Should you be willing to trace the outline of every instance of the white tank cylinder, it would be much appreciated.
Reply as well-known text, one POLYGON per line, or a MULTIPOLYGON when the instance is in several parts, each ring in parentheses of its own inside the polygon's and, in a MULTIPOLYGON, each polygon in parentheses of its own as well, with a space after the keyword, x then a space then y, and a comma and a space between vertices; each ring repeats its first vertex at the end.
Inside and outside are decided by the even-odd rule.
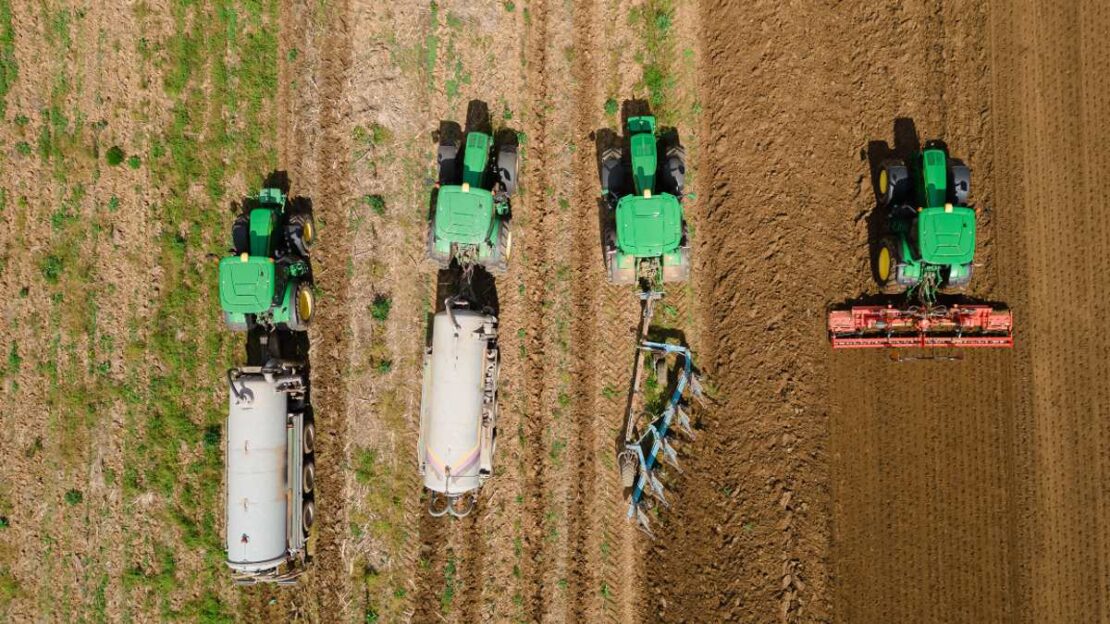
POLYGON ((460 494, 476 489, 480 484, 480 463, 482 450, 482 421, 488 339, 482 336, 483 325, 493 317, 468 310, 455 310, 452 314, 459 328, 445 311, 434 317, 431 355, 426 365, 421 434, 421 463, 424 467, 423 477, 425 488, 441 493, 460 494))
POLYGON ((287 557, 288 488, 287 479, 288 438, 287 421, 288 394, 278 391, 277 381, 266 379, 262 374, 242 375, 234 381, 234 391, 230 393, 229 417, 227 427, 227 542, 228 564, 232 569, 242 572, 255 572, 275 567, 287 557))

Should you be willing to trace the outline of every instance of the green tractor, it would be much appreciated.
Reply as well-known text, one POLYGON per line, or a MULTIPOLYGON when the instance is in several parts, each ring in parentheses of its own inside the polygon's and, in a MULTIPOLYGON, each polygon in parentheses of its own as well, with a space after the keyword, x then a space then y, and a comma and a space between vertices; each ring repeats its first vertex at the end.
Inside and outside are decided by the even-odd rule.
POLYGON ((638 279, 650 291, 659 282, 684 282, 690 278, 690 249, 682 204, 685 167, 685 151, 678 145, 666 147, 662 157, 663 166, 659 167, 660 145, 656 133, 656 120, 652 115, 630 117, 627 121, 630 167, 626 167, 623 151, 612 147, 603 153, 601 167, 602 194, 609 212, 605 220, 604 251, 610 282, 618 284, 635 283, 638 279))
POLYGON ((448 269, 453 259, 462 267, 480 265, 493 274, 502 274, 507 271, 512 244, 510 227, 511 213, 510 199, 517 187, 517 147, 506 143, 497 147, 492 136, 484 132, 472 131, 466 134, 461 159, 458 144, 450 139, 440 144, 438 151, 439 177, 436 202, 429 229, 427 247, 428 256, 440 269, 448 269), (490 158, 496 151, 496 159, 490 158))
POLYGON ((219 296, 226 323, 232 331, 246 331, 255 326, 296 331, 306 331, 314 313, 314 296, 311 283, 308 256, 315 237, 315 228, 311 213, 292 214, 285 195, 279 189, 267 188, 262 190, 251 208, 238 217, 232 227, 232 254, 219 262, 219 296))
POLYGON ((893 159, 884 162, 879 177, 880 201, 888 208, 888 235, 881 240, 875 260, 875 273, 883 292, 888 294, 915 293, 926 305, 935 301, 937 292, 962 293, 971 280, 976 239, 976 213, 968 203, 970 191, 970 170, 963 162, 949 157, 946 148, 940 142, 930 142, 909 162, 893 159))

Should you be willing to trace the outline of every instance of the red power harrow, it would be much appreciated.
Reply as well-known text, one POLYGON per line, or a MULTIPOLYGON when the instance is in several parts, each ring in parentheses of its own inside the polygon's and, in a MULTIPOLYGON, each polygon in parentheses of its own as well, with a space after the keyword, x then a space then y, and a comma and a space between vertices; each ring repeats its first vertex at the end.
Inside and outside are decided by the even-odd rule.
POLYGON ((905 309, 898 309, 891 306, 859 306, 846 310, 829 312, 828 329, 833 349, 895 348, 1009 348, 1013 346, 1012 315, 1009 310, 998 310, 986 305, 945 306, 936 305, 929 307, 912 306, 905 309))

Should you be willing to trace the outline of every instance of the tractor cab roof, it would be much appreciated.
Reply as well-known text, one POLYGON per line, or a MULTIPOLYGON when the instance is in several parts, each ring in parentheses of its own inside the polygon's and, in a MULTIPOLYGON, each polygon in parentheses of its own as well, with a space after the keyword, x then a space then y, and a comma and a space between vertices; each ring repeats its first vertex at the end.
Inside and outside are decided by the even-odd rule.
POLYGON ((638 257, 653 257, 672 252, 680 246, 682 234, 683 210, 676 196, 666 193, 655 195, 648 192, 641 195, 631 195, 623 197, 618 204, 616 214, 617 241, 621 252, 638 257))
POLYGON ((954 265, 970 263, 973 259, 975 246, 975 211, 967 207, 957 207, 949 204, 943 207, 924 208, 917 215, 916 234, 922 260, 927 263, 941 265, 954 265))
POLYGON ((274 296, 275 280, 275 266, 272 258, 245 255, 223 258, 219 265, 219 296, 222 309, 227 312, 247 314, 257 314, 269 309, 274 296))
POLYGON ((445 239, 455 243, 476 244, 484 241, 490 232, 494 212, 493 197, 490 191, 465 184, 460 186, 452 185, 442 186, 438 193, 435 215, 435 236, 439 239, 445 239))

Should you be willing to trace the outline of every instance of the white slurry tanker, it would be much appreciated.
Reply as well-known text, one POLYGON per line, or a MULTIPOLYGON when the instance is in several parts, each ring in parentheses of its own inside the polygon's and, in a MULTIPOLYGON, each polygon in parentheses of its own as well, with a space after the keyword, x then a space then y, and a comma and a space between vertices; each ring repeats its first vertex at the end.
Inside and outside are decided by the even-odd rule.
POLYGON ((314 478, 313 450, 314 430, 307 411, 305 371, 300 367, 283 365, 278 367, 242 367, 228 371, 229 399, 226 468, 227 490, 226 526, 227 530, 227 563, 237 584, 251 584, 259 582, 293 583, 305 569, 307 540, 315 512, 312 497, 314 478))
POLYGON ((463 517, 472 511, 477 501, 477 490, 492 473, 492 458, 494 454, 497 411, 497 379, 498 375, 497 320, 495 316, 467 309, 465 303, 448 298, 445 310, 433 316, 432 343, 425 353, 418 453, 419 470, 429 494, 428 510, 431 515, 463 517))

